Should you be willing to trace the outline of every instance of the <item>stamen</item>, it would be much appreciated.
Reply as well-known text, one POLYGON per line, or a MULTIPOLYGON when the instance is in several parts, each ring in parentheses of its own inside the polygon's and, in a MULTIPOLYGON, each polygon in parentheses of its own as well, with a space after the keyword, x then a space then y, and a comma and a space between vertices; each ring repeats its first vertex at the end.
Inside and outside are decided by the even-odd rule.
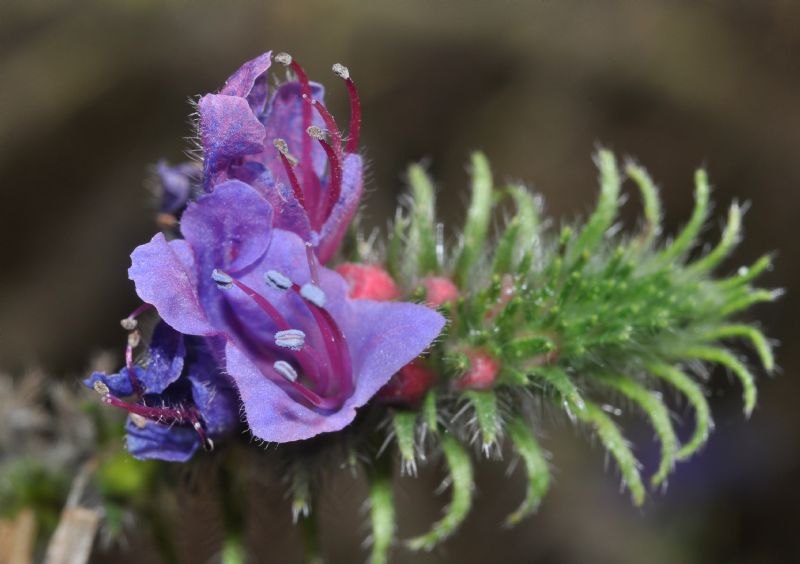
POLYGON ((138 325, 138 321, 133 318, 129 317, 121 320, 120 323, 123 329, 127 331, 132 331, 136 329, 138 325))
POLYGON ((361 104, 356 87, 350 76, 349 69, 340 63, 335 63, 332 68, 333 72, 345 81, 350 101, 350 109, 351 111, 349 129, 349 137, 345 150, 348 154, 357 152, 359 142, 361 121, 361 104))
POLYGON ((298 351, 302 349, 305 344, 305 334, 302 330, 296 329, 287 329, 275 333, 274 339, 276 345, 283 348, 287 348, 291 350, 298 351))
POLYGON ((306 130, 307 134, 313 138, 319 140, 324 141, 326 133, 323 129, 317 126, 311 125, 306 130))
MULTIPOLYGON (((302 66, 294 60, 292 56, 287 53, 280 53, 274 57, 280 63, 286 66, 294 72, 301 87, 301 96, 311 98, 311 89, 308 77, 302 66)), ((311 164, 313 161, 311 151, 311 140, 304 137, 302 141, 302 157, 304 176, 304 186, 311 186, 311 177, 314 173, 311 164)), ((308 104, 302 104, 302 122, 304 128, 308 128, 312 123, 312 107, 308 104)))
POLYGON ((147 422, 147 419, 135 413, 131 413, 129 416, 131 420, 137 428, 141 429, 144 428, 147 422))
POLYGON ((321 210, 318 210, 319 216, 319 225, 323 224, 329 217, 333 209, 341 194, 342 179, 343 173, 340 160, 338 155, 328 142, 324 139, 324 135, 317 136, 322 130, 318 128, 309 127, 307 131, 309 135, 317 140, 325 152, 328 159, 331 176, 330 182, 328 187, 326 200, 321 210))
POLYGON ((274 270, 269 270, 264 275, 264 279, 268 286, 276 290, 284 291, 288 289, 292 286, 291 280, 283 274, 274 270))
POLYGON ((274 146, 279 152, 279 153, 286 157, 292 167, 296 166, 298 162, 296 158, 291 155, 287 142, 281 138, 277 138, 272 141, 274 146))
POLYGON ((273 364, 273 368, 280 374, 290 382, 294 383, 298 380, 298 375, 295 369, 287 362, 282 360, 278 360, 273 364))
POLYGON ((295 174, 290 161, 286 155, 281 152, 279 154, 283 166, 290 183, 290 185, 295 196, 301 206, 306 209, 304 193, 295 174))
POLYGON ((229 275, 222 271, 218 269, 214 269, 211 276, 214 281, 218 287, 225 289, 231 288, 233 284, 233 279, 229 275))
MULTIPOLYGON (((279 331, 275 334, 276 340, 278 335, 287 331, 294 331, 282 315, 269 301, 247 285, 233 278, 232 283, 254 301, 264 313, 266 313, 277 327, 279 331)), ((325 362, 318 356, 314 350, 309 347, 303 348, 301 344, 300 349, 288 348, 294 352, 295 357, 304 373, 316 383, 320 384, 326 381, 322 374, 321 367, 325 366, 325 362)), ((276 345, 280 346, 276 341, 276 345)))
POLYGON ((313 106, 321 116, 325 124, 332 139, 332 145, 337 154, 341 156, 342 148, 342 142, 341 133, 332 115, 321 102, 313 98, 304 96, 304 100, 313 106))
POLYGON ((292 62, 292 56, 285 52, 282 52, 275 55, 274 58, 277 62, 286 66, 290 65, 292 62))
POLYGON ((315 284, 307 283, 300 288, 300 295, 304 298, 320 308, 324 307, 326 300, 326 296, 323 290, 315 284))
POLYGON ((325 389, 326 394, 331 392, 331 386, 336 380, 340 385, 339 390, 336 390, 338 399, 352 393, 352 369, 347 342, 342 332, 329 312, 304 295, 303 289, 293 283, 292 290, 305 300, 309 310, 316 322, 326 348, 333 372, 327 382, 325 389))
POLYGON ((96 392, 102 396, 106 396, 106 395, 110 394, 110 390, 104 382, 100 380, 95 380, 93 387, 96 392))
POLYGON ((137 318, 143 313, 155 307, 151 304, 145 303, 138 307, 125 318, 120 321, 121 325, 125 330, 129 331, 133 331, 137 327, 138 323, 137 318))
POLYGON ((136 375, 134 364, 134 349, 139 346, 141 339, 141 335, 138 330, 129 331, 125 352, 125 361, 127 370, 128 378, 134 391, 137 396, 141 396, 143 392, 143 388, 136 375))
POLYGON ((306 242, 306 253, 311 279, 315 285, 320 286, 320 281, 319 276, 318 265, 315 253, 312 245, 310 242, 306 242))

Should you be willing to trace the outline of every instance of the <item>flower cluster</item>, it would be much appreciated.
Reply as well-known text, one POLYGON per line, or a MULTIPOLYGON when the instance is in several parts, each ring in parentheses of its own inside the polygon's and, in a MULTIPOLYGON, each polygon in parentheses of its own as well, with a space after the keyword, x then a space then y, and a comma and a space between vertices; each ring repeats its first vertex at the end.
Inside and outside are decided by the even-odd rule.
POLYGON ((354 295, 345 276, 323 266, 335 255, 359 203, 363 185, 363 163, 357 152, 361 117, 359 98, 346 66, 335 64, 333 70, 346 84, 352 105, 348 138, 344 137, 323 103, 323 87, 309 81, 303 68, 287 54, 265 54, 242 65, 217 93, 203 95, 198 104, 202 170, 195 164, 158 167, 164 189, 159 223, 168 230, 133 250, 129 275, 144 305, 122 322, 130 332, 125 367, 116 375, 93 374, 85 383, 100 393, 105 402, 129 411, 128 448, 135 457, 185 461, 201 446, 207 448, 239 426, 240 409, 249 432, 259 440, 281 443, 301 440, 344 428, 395 374, 425 351, 446 323, 441 314, 423 305, 394 301, 397 295, 354 295), (294 77, 270 91, 266 79, 273 59, 286 66, 294 77), (142 348, 138 317, 153 308, 159 317, 148 343, 142 348), (133 360, 140 348, 146 349, 138 361, 133 360))

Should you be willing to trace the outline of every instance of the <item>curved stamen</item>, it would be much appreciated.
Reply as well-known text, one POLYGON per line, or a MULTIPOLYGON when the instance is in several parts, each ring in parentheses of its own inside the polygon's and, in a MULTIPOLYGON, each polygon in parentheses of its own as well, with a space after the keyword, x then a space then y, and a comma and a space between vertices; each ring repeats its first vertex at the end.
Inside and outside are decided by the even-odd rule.
MULTIPOLYGON (((247 285, 231 277, 225 273, 215 269, 211 276, 222 288, 227 284, 234 285, 249 297, 263 312, 267 314, 276 326, 278 330, 277 336, 279 332, 295 331, 283 316, 269 301, 247 285)), ((309 346, 303 346, 299 350, 290 350, 297 360, 305 374, 316 383, 320 383, 322 377, 320 367, 326 365, 309 346)))
POLYGON ((348 141, 345 150, 348 154, 357 152, 359 142, 361 121, 361 105, 359 96, 356 87, 349 74, 349 69, 340 63, 335 63, 332 68, 333 72, 343 79, 347 88, 350 101, 350 110, 351 110, 348 141))
POLYGON ((315 108, 322 118, 328 131, 331 136, 333 149, 336 151, 338 156, 341 156, 342 152, 342 140, 341 133, 332 115, 322 103, 319 100, 303 95, 304 100, 315 108))
POLYGON ((345 338, 338 325, 328 311, 321 306, 318 302, 324 303, 324 292, 316 285, 316 291, 309 290, 309 283, 301 287, 293 283, 292 290, 303 299, 316 322, 326 348, 333 370, 326 386, 325 392, 326 396, 333 391, 336 398, 342 399, 352 394, 353 387, 352 374, 352 366, 349 354, 349 349, 345 338), (339 384, 339 390, 332 390, 332 385, 335 382, 339 384), (308 299, 307 294, 316 295, 316 299, 308 299), (323 298, 318 300, 320 294, 323 298))
POLYGON ((318 210, 318 222, 321 226, 328 218, 341 193, 342 177, 343 173, 340 160, 338 155, 324 137, 324 133, 320 128, 312 126, 308 128, 307 132, 309 136, 317 140, 325 152, 329 161, 331 178, 327 191, 327 196, 324 203, 320 202, 321 206, 318 210))
MULTIPOLYGON (((294 60, 292 56, 287 53, 281 53, 275 56, 275 60, 291 69, 296 76, 301 88, 301 96, 312 98, 311 86, 307 74, 301 65, 294 60)), ((310 176, 314 174, 313 169, 312 148, 311 141, 303 137, 302 146, 302 162, 304 173, 304 185, 307 186, 311 185, 310 176)), ((302 106, 302 118, 303 128, 305 129, 312 125, 312 109, 310 105, 304 103, 302 106)))
POLYGON ((132 312, 125 318, 120 321, 121 326, 127 331, 132 331, 137 328, 138 324, 137 318, 143 313, 149 310, 154 308, 153 304, 143 303, 132 312))
POLYGON ((281 161, 289 181, 295 197, 303 208, 306 209, 304 193, 294 172, 293 167, 296 161, 288 152, 288 146, 285 140, 279 138, 272 141, 278 151, 281 161))

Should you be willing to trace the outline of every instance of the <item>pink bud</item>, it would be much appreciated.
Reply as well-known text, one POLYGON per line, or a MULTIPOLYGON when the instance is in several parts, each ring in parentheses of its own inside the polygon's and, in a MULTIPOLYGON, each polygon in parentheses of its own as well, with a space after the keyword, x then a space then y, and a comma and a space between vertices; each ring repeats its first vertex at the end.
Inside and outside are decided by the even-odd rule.
POLYGON ((377 398, 386 403, 401 404, 405 405, 414 403, 421 399, 432 386, 436 378, 436 374, 418 361, 413 361, 399 370, 392 378, 378 393, 377 398))
POLYGON ((476 390, 484 390, 492 387, 499 373, 500 366, 497 360, 485 352, 470 349, 465 352, 470 362, 470 366, 466 372, 455 382, 456 389, 461 390, 471 389, 476 390))
POLYGON ((377 266, 352 263, 344 263, 334 269, 346 279, 350 288, 349 297, 355 299, 366 299, 380 301, 390 301, 398 298, 400 293, 394 281, 386 271, 377 266))
POLYGON ((451 303, 456 301, 459 296, 459 290, 450 279, 444 277, 432 276, 423 279, 422 284, 426 291, 426 304, 430 307, 436 308, 446 303, 451 303))

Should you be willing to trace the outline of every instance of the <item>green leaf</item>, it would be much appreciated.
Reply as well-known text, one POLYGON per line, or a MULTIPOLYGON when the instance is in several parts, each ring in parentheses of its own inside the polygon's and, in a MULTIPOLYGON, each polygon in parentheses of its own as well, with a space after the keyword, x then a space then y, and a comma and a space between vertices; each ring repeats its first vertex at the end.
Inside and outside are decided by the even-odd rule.
POLYGON ((534 435, 523 418, 515 417, 508 422, 507 430, 515 450, 523 461, 527 476, 527 486, 525 498, 519 507, 505 519, 506 525, 511 526, 518 524, 521 520, 535 512, 549 487, 550 479, 550 474, 547 461, 534 435))
POLYGON ((774 357, 771 346, 762 332, 754 327, 743 324, 732 324, 719 327, 704 334, 702 338, 710 341, 719 339, 738 338, 742 338, 750 340, 760 359, 764 367, 768 372, 772 372, 775 366, 774 357))
POLYGON ((435 219, 434 200, 435 202, 433 182, 430 177, 420 164, 414 164, 409 167, 408 175, 413 201, 412 205, 408 247, 414 250, 415 268, 416 274, 422 276, 438 272, 439 268, 436 250, 435 219))
POLYGON ((763 290, 759 289, 748 292, 740 297, 730 301, 721 307, 718 313, 718 317, 726 317, 738 312, 749 308, 759 303, 771 302, 775 300, 781 295, 780 291, 763 290))
POLYGON ((438 422, 437 399, 435 390, 429 390, 423 399, 422 410, 423 420, 427 429, 430 433, 436 434, 438 431, 438 422))
POLYGON ((471 270, 485 245, 492 210, 493 184, 492 176, 488 161, 483 153, 477 152, 472 154, 472 193, 463 232, 463 244, 455 266, 454 278, 457 285, 463 289, 468 286, 471 270))
POLYGON ((497 405, 497 399, 495 393, 491 390, 478 391, 474 390, 468 390, 464 394, 474 409, 476 414, 481 433, 482 450, 487 457, 490 453, 491 447, 497 443, 498 431, 501 423, 498 412, 497 405))
POLYGON ((408 246, 406 234, 409 228, 410 220, 404 216, 401 209, 398 209, 396 213, 388 243, 386 263, 387 271, 395 280, 404 280, 406 255, 406 250, 408 246))
POLYGON ((677 354, 686 358, 702 360, 723 365, 736 375, 743 387, 743 391, 744 411, 746 416, 750 416, 755 406, 757 397, 757 391, 754 378, 745 365, 726 350, 712 347, 698 346, 679 350, 677 354))
POLYGON ((656 237, 660 234, 663 215, 657 187, 646 170, 642 167, 630 161, 626 166, 626 173, 637 185, 642 196, 644 212, 646 223, 640 238, 639 245, 639 251, 648 250, 652 245, 656 237))
POLYGON ((527 251, 531 248, 541 224, 541 204, 537 198, 523 185, 513 185, 508 188, 508 191, 515 203, 516 211, 515 220, 519 226, 518 240, 523 249, 527 251))
POLYGON ((514 256, 518 244, 518 237, 520 230, 520 222, 515 218, 507 225, 494 250, 494 258, 492 268, 492 272, 497 275, 500 275, 511 272, 513 268, 514 256))
POLYGON ((564 370, 559 367, 554 366, 552 367, 539 367, 531 371, 533 378, 541 381, 545 384, 551 386, 558 393, 562 400, 564 407, 571 417, 585 408, 585 402, 577 387, 564 370))
POLYGON ((628 443, 613 420, 599 407, 593 403, 585 400, 585 408, 577 414, 579 420, 585 424, 591 426, 605 448, 615 460, 622 474, 623 482, 630 492, 634 505, 640 506, 644 503, 645 491, 638 468, 638 462, 631 450, 628 443))
POLYGON ((741 267, 735 275, 717 282, 718 287, 722 289, 731 289, 739 287, 752 281, 764 272, 772 267, 772 255, 765 255, 760 258, 751 267, 741 267))
POLYGON ((572 263, 586 254, 591 254, 602 241, 607 230, 613 223, 617 213, 620 201, 619 197, 621 186, 621 181, 615 157, 610 151, 602 149, 596 154, 595 160, 600 172, 600 194, 597 206, 569 250, 567 262, 572 263))
POLYGON ((413 550, 430 550, 449 536, 453 534, 466 517, 471 507, 474 484, 473 470, 469 454, 466 450, 452 435, 445 434, 441 435, 441 444, 450 475, 452 494, 451 504, 445 509, 445 515, 437 522, 433 526, 429 532, 407 541, 408 547, 413 550))
POLYGON ((647 366, 647 370, 653 375, 663 380, 685 395, 695 412, 696 423, 694 432, 690 438, 676 453, 676 460, 686 460, 696 452, 704 445, 713 426, 709 404, 701 387, 687 375, 677 368, 663 363, 653 363, 647 366))
POLYGON ((368 469, 370 516, 372 535, 372 548, 369 562, 373 564, 387 564, 389 551, 394 541, 396 528, 394 500, 392 490, 392 478, 390 466, 386 463, 389 457, 385 457, 386 460, 378 460, 368 469))
POLYGON ((733 204, 730 209, 727 223, 721 239, 717 246, 704 257, 689 266, 689 271, 693 273, 704 272, 708 272, 714 269, 723 259, 727 257, 740 240, 741 236, 741 209, 737 204, 733 204))
POLYGON ((670 420, 669 412, 660 397, 629 377, 618 375, 602 375, 597 378, 607 386, 617 391, 638 405, 649 418, 661 444, 661 458, 659 466, 656 472, 651 478, 651 485, 656 486, 662 484, 669 474, 674 466, 675 456, 677 450, 678 440, 670 420))
POLYGON ((392 415, 393 424, 401 459, 402 467, 403 471, 411 475, 416 475, 417 471, 416 462, 416 422, 418 416, 417 411, 395 410, 392 415))
POLYGON ((665 262, 670 262, 681 257, 691 249, 695 242, 708 216, 709 210, 709 199, 710 189, 706 172, 700 168, 695 174, 695 206, 692 216, 686 226, 673 242, 673 243, 664 250, 661 255, 661 259, 665 262))

